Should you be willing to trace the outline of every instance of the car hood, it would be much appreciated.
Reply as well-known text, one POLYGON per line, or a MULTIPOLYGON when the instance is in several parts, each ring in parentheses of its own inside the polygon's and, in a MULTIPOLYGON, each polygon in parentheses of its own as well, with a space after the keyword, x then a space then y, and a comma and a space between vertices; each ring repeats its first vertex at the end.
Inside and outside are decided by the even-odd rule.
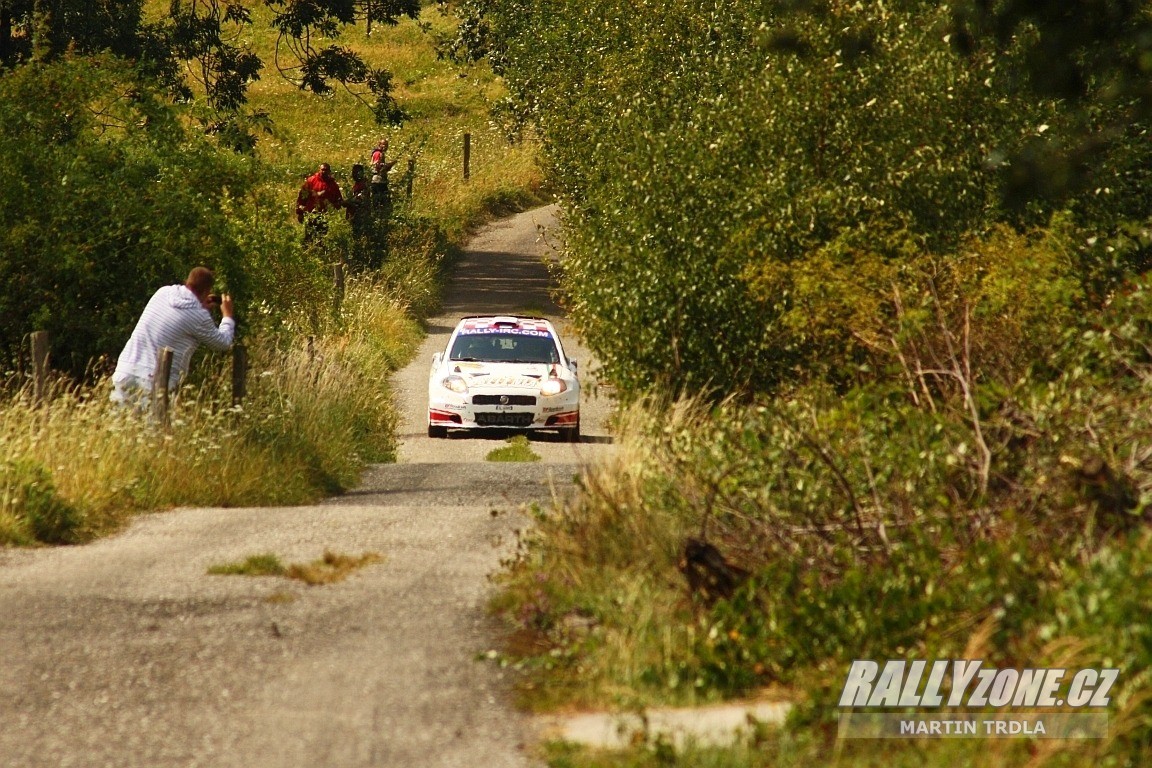
POLYGON ((530 364, 471 362, 458 361, 450 363, 447 367, 448 371, 464 377, 470 389, 490 387, 497 388, 514 388, 537 389, 542 379, 551 376, 553 369, 560 378, 570 378, 569 374, 562 366, 549 364, 537 363, 530 364))

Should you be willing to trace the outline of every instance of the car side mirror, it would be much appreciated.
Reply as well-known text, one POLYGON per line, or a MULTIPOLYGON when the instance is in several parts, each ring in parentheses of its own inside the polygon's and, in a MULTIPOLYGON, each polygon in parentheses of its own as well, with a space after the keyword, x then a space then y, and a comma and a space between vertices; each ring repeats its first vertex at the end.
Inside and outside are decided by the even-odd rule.
POLYGON ((570 369, 574 374, 578 374, 578 362, 574 359, 569 359, 568 364, 570 369))
POLYGON ((441 363, 443 358, 443 352, 437 352, 433 355, 432 362, 432 367, 434 368, 438 367, 441 363))

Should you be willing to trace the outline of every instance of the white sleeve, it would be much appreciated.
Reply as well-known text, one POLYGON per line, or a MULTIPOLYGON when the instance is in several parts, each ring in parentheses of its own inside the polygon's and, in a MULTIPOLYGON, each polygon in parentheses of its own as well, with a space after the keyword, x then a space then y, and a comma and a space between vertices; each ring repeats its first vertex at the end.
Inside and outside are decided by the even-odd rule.
POLYGON ((202 344, 210 349, 217 351, 224 351, 230 348, 233 342, 235 330, 235 319, 228 317, 223 318, 218 328, 213 320, 210 313, 205 309, 202 314, 198 313, 196 325, 192 330, 193 336, 202 344))

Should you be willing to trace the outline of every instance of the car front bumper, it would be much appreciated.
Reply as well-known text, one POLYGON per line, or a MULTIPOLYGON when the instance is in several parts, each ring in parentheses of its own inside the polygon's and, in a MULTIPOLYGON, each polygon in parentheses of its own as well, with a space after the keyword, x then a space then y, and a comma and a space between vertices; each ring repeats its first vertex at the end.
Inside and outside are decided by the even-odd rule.
POLYGON ((429 425, 461 429, 566 429, 574 427, 579 423, 579 391, 575 387, 561 394, 546 397, 539 394, 538 390, 520 391, 476 389, 460 395, 442 389, 432 394, 429 401, 429 425))

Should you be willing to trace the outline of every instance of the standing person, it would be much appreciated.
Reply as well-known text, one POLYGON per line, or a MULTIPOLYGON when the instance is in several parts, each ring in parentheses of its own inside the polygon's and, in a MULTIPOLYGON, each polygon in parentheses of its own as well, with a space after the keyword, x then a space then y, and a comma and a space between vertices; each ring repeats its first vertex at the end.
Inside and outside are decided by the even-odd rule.
POLYGON ((327 234, 327 223, 322 214, 331 208, 337 209, 344 206, 344 201, 338 184, 332 175, 329 163, 321 163, 317 172, 306 179, 299 191, 296 206, 296 214, 298 221, 305 224, 305 241, 327 234))
POLYGON ((368 203, 369 192, 363 164, 354 164, 351 169, 353 184, 351 192, 345 203, 345 209, 348 220, 352 223, 354 232, 361 234, 364 227, 366 210, 368 203))
POLYGON ((187 374, 193 352, 202 344, 215 351, 225 351, 232 345, 235 329, 233 300, 228 294, 218 297, 210 293, 215 279, 212 270, 201 266, 192 269, 185 283, 162 287, 150 299, 120 356, 112 379, 113 387, 111 398, 116 403, 145 407, 152 390, 158 352, 163 346, 173 349, 172 367, 168 383, 169 390, 174 392, 187 374), (223 316, 218 328, 209 309, 218 303, 223 316))
POLYGON ((392 206, 388 178, 388 174, 394 165, 395 161, 388 162, 385 157, 390 143, 385 139, 381 139, 372 153, 371 160, 372 167, 371 188, 371 199, 374 206, 387 218, 391 215, 392 206))
POLYGON ((358 163, 351 166, 353 185, 345 203, 346 216, 351 226, 353 241, 345 257, 347 263, 357 268, 373 266, 372 254, 375 250, 370 239, 370 206, 368 184, 364 165, 358 163))

